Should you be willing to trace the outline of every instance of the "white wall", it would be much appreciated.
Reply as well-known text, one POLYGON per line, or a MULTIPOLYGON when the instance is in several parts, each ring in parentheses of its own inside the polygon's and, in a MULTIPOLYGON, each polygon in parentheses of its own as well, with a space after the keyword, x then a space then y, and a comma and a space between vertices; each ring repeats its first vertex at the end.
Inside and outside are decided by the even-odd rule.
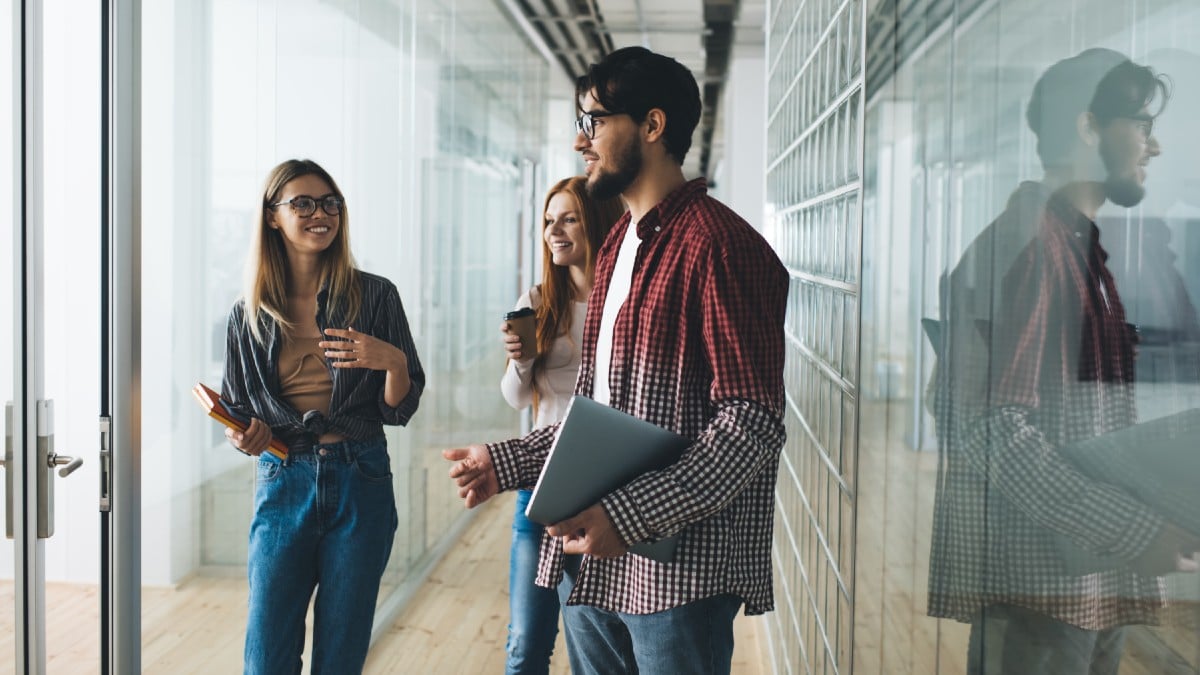
POLYGON ((762 230, 766 221, 764 214, 765 190, 764 172, 766 111, 765 106, 765 61, 762 44, 739 44, 734 46, 721 99, 721 113, 718 117, 724 138, 721 158, 717 158, 717 170, 714 176, 716 184, 713 194, 758 229, 762 230))

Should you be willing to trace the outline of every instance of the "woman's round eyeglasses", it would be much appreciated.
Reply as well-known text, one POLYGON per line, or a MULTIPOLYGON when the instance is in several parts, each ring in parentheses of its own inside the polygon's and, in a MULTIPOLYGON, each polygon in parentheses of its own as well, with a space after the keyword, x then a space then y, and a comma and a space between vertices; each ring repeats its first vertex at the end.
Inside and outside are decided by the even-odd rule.
POLYGON ((314 214, 318 205, 328 216, 336 216, 340 214, 344 201, 336 195, 328 195, 319 199, 304 195, 300 195, 288 200, 270 204, 271 209, 286 205, 290 205, 294 213, 301 217, 308 217, 314 214))

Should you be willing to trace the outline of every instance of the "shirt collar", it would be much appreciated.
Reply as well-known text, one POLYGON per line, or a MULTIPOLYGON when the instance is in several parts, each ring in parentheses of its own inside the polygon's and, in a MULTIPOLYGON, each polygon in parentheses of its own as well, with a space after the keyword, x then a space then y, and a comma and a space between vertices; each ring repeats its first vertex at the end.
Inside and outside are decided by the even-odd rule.
POLYGON ((326 315, 327 303, 330 287, 329 278, 327 274, 322 281, 317 294, 317 315, 318 327, 322 329, 326 328, 325 322, 329 321, 331 318, 326 315))
POLYGON ((637 234, 640 240, 645 240, 654 233, 670 227, 676 216, 684 207, 696 198, 707 193, 707 184, 705 178, 701 177, 686 182, 671 192, 645 214, 637 223, 637 234))
POLYGON ((1060 195, 1056 194, 1051 196, 1047 204, 1047 208, 1054 217, 1078 243, 1086 247, 1098 247, 1101 260, 1107 260, 1107 254, 1099 244, 1100 230, 1094 222, 1060 195))

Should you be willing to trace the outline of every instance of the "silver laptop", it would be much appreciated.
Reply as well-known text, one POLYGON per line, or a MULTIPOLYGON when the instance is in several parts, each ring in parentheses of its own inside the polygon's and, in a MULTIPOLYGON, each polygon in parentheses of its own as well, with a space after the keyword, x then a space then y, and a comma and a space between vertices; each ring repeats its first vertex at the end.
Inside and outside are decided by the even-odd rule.
MULTIPOLYGON (((1093 479, 1117 486, 1170 521, 1195 535, 1200 535, 1200 492, 1196 488, 1200 473, 1200 453, 1196 450, 1200 439, 1200 409, 1191 409, 1127 427, 1060 448, 1061 453, 1084 474, 1093 479)), ((1059 552, 1069 572, 1079 575, 1126 566, 1127 562, 1121 559, 1106 557, 1085 550, 1065 536, 1057 535, 1059 552)))
MULTIPOLYGON (((664 468, 674 463, 691 444, 689 439, 645 421, 577 394, 569 402, 567 411, 526 510, 528 519, 544 524, 560 522, 597 503, 600 499, 646 472, 664 468)), ((673 561, 679 535, 654 542, 634 544, 629 551, 661 562, 673 561)))

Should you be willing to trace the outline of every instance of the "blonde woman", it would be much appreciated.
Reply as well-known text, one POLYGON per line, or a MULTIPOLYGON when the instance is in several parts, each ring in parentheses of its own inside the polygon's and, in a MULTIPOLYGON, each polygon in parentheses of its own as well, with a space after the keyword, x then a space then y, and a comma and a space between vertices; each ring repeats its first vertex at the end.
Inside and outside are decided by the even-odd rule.
MULTIPOLYGON (((523 352, 520 340, 505 321, 501 326, 502 338, 509 360, 500 388, 507 402, 516 409, 533 406, 535 428, 559 422, 573 393, 580 361, 583 328, 588 296, 592 288, 595 255, 611 227, 625 210, 619 198, 599 200, 587 195, 585 177, 573 177, 557 182, 547 193, 542 231, 543 265, 542 282, 520 297, 516 307, 534 307, 537 321, 536 354, 523 352)), ((526 519, 524 512, 532 491, 518 491, 510 556, 510 617, 506 669, 507 675, 547 673, 557 633, 559 605, 557 591, 535 585, 543 527, 526 519)))
POLYGON ((288 160, 273 168, 266 181, 249 258, 247 290, 230 312, 222 395, 252 421, 245 433, 226 432, 231 444, 257 459, 255 509, 248 540, 249 613, 244 656, 246 673, 300 673, 307 607, 315 589, 312 672, 359 673, 365 660, 378 588, 390 553, 397 519, 383 424, 405 425, 416 410, 425 380, 397 289, 388 279, 357 270, 350 251, 348 213, 344 196, 328 172, 311 160, 288 160), (285 459, 264 452, 273 434, 290 447, 285 459))

